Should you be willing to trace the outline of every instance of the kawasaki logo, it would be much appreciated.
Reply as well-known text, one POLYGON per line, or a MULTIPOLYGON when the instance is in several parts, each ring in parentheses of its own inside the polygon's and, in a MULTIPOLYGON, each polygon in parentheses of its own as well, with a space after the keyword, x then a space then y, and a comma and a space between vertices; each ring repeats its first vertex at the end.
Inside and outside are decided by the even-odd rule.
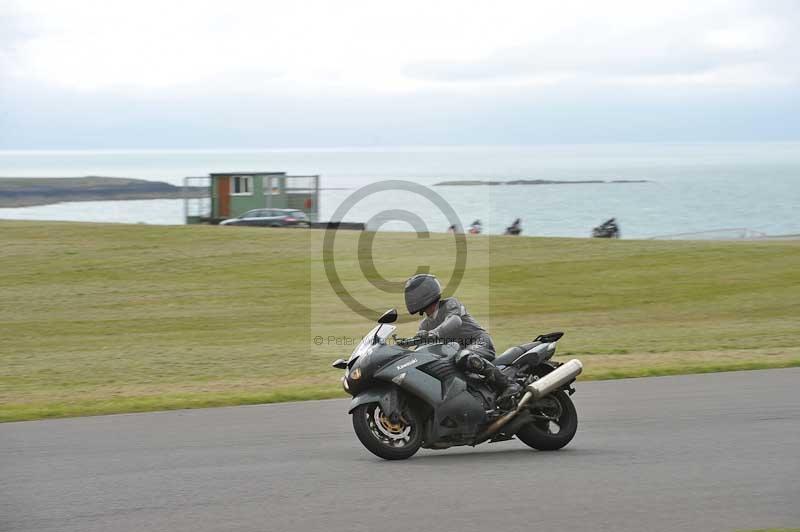
POLYGON ((419 361, 415 358, 403 364, 396 366, 396 367, 398 371, 410 366, 418 362, 419 361))

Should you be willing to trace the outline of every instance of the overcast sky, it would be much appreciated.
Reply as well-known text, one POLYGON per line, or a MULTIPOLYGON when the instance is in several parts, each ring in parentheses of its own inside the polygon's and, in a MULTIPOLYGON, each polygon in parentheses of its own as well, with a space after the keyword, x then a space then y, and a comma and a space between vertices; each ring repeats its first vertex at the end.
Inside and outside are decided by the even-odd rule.
POLYGON ((399 1, 81 0, 0 0, 0 149, 143 148, 243 148, 455 144, 514 144, 654 141, 800 140, 800 0, 538 1, 403 0, 399 1))

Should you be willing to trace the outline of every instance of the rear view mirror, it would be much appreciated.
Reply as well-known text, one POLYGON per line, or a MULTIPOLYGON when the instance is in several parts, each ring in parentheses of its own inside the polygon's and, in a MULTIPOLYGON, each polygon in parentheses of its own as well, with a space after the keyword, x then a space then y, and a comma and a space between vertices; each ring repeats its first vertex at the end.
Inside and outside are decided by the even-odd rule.
POLYGON ((397 320, 398 316, 396 309, 390 309, 383 314, 377 321, 382 324, 395 322, 397 320))
POLYGON ((346 361, 342 359, 337 359, 334 363, 333 361, 332 367, 339 369, 346 369, 347 367, 347 361, 346 361))

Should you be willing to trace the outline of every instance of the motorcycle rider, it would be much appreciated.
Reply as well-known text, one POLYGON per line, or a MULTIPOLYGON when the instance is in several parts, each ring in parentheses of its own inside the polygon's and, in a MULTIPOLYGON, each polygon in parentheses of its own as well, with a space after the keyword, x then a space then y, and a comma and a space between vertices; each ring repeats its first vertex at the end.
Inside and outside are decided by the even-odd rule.
POLYGON ((506 235, 512 235, 516 236, 520 234, 522 230, 521 223, 521 218, 516 218, 512 225, 506 228, 506 235))
POLYGON ((441 286, 435 275, 419 274, 407 279, 404 289, 406 307, 410 314, 426 315, 420 323, 417 336, 432 341, 457 342, 461 347, 455 358, 456 365, 463 370, 483 375, 498 393, 497 402, 501 402, 521 391, 521 386, 507 377, 491 362, 495 357, 495 350, 491 337, 466 310, 465 306, 455 297, 441 299, 441 286))

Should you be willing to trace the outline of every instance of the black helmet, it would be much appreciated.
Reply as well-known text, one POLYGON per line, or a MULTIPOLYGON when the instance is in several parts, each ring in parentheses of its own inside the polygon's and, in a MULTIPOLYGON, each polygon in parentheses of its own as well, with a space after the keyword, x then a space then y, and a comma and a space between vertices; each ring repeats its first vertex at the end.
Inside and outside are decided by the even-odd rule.
POLYGON ((435 276, 427 274, 418 274, 408 279, 405 284, 404 293, 405 301, 407 309, 410 314, 422 313, 424 309, 441 298, 441 285, 435 276))

